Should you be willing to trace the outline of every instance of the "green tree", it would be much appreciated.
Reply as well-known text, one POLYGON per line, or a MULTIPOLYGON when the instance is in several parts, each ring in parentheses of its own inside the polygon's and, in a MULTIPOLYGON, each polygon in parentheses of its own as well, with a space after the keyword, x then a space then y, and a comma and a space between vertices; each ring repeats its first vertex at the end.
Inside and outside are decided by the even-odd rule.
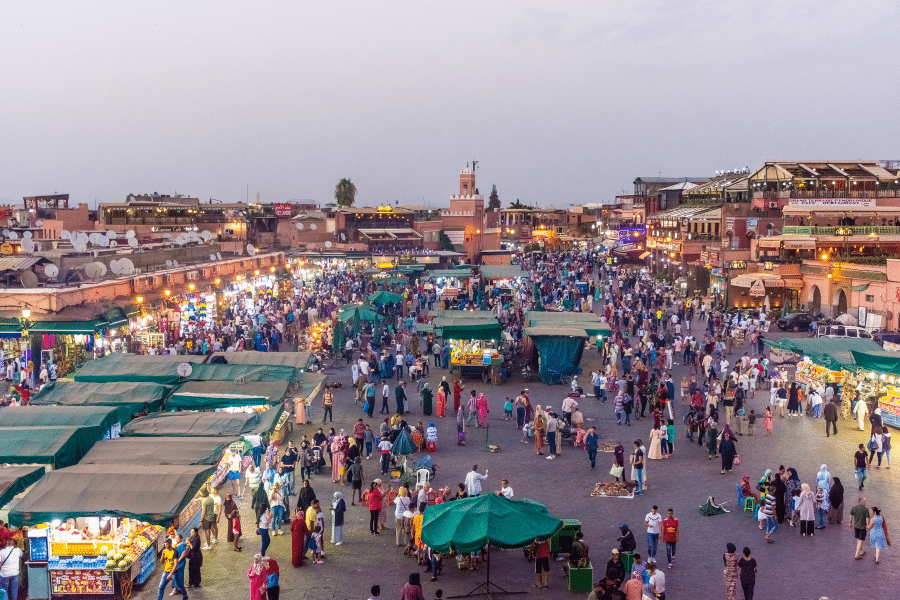
POLYGON ((532 209, 536 207, 532 206, 521 203, 519 199, 517 198, 515 202, 510 203, 510 204, 509 208, 514 209, 532 209))
POLYGON ((439 250, 444 251, 456 251, 453 244, 446 232, 443 229, 438 232, 439 250))
POLYGON ((497 192, 496 185, 493 185, 492 191, 489 197, 488 210, 493 210, 501 208, 501 203, 497 192))
POLYGON ((334 196, 336 201, 339 206, 351 206, 354 204, 357 191, 356 187, 349 178, 342 178, 336 186, 334 196))

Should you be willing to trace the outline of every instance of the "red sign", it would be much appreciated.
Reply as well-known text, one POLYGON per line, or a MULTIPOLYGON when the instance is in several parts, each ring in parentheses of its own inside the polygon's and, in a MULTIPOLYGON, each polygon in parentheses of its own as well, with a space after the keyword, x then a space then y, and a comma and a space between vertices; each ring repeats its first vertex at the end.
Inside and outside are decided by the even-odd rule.
POLYGON ((274 203, 273 206, 275 215, 279 217, 291 217, 291 203, 274 203))

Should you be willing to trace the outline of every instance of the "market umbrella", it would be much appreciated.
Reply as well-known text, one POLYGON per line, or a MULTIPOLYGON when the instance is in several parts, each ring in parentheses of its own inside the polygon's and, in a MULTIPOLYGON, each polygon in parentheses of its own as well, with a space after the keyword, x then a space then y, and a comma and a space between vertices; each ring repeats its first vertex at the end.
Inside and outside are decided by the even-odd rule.
MULTIPOLYGON (((553 536, 563 528, 563 522, 549 513, 545 506, 530 500, 511 499, 493 494, 466 498, 447 503, 428 506, 424 514, 421 535, 422 542, 433 550, 442 553, 453 551, 469 553, 482 549, 487 544, 489 553, 491 546, 507 549, 524 547, 536 540, 544 540, 553 536)), ((488 556, 487 567, 487 580, 468 595, 472 595, 484 587, 484 593, 491 594, 491 585, 501 593, 511 593, 490 582, 490 560, 488 556)))
POLYGON ((402 296, 396 293, 384 290, 381 290, 368 296, 368 301, 373 304, 382 305, 390 303, 401 303, 403 300, 402 296))
POLYGON ((395 456, 404 456, 412 454, 419 450, 405 429, 402 429, 393 444, 390 452, 395 456))

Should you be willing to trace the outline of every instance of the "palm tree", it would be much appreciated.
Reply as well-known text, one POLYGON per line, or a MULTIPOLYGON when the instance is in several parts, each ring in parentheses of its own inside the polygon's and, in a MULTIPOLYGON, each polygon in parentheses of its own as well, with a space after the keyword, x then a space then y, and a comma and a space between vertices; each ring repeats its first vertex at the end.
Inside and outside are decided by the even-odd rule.
POLYGON ((343 206, 352 206, 354 203, 357 191, 356 187, 349 178, 342 178, 336 186, 334 196, 338 205, 343 206))

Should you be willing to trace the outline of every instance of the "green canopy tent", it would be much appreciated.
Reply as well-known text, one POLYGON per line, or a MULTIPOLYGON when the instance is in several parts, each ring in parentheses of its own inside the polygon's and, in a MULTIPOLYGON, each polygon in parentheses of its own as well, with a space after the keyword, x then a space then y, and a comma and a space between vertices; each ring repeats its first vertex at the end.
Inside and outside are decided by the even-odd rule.
POLYGON ((597 316, 591 313, 557 312, 527 311, 525 317, 526 326, 535 327, 568 327, 585 330, 589 336, 610 337, 612 332, 609 325, 598 320, 597 316))
POLYGON ((367 299, 369 303, 380 306, 391 303, 400 303, 403 301, 403 297, 399 294, 385 290, 381 290, 369 295, 367 299))
POLYGON ((283 411, 283 406, 277 405, 261 412, 208 412, 190 411, 159 413, 149 415, 134 420, 124 427, 121 434, 124 437, 130 436, 141 437, 220 437, 233 438, 248 434, 268 434, 273 430, 283 411))
POLYGON ((541 327, 526 327, 523 331, 533 342, 537 348, 540 359, 540 365, 539 376, 545 384, 560 383, 560 378, 577 372, 584 351, 585 343, 590 337, 584 328, 570 327, 557 327, 543 326, 541 327))
POLYGON ((294 382, 299 381, 302 375, 301 370, 294 366, 284 365, 262 365, 230 363, 226 364, 210 363, 212 364, 199 364, 193 365, 192 372, 186 379, 193 381, 231 381, 244 380, 250 382, 266 382, 283 381, 294 382))
POLYGON ((0 508, 4 507, 17 495, 24 491, 39 479, 45 475, 45 467, 41 466, 2 466, 0 469, 0 508))
POLYGON ((471 268, 467 266, 462 268, 446 269, 436 269, 428 272, 425 276, 426 279, 439 279, 446 278, 453 279, 457 278, 464 279, 471 277, 471 268))
POLYGON ((254 382, 250 384, 237 384, 233 381, 188 381, 175 389, 166 401, 166 409, 193 410, 210 410, 235 407, 269 405, 281 402, 287 394, 289 385, 288 381, 254 382))
POLYGON ((29 401, 29 405, 92 406, 118 406, 133 415, 157 411, 161 408, 164 399, 170 388, 163 385, 152 383, 136 383, 120 381, 108 382, 58 382, 48 385, 29 401))
POLYGON ((217 465, 227 447, 238 438, 235 437, 123 437, 115 439, 100 441, 79 461, 79 465, 92 464, 161 465, 217 465))
POLYGON ((495 317, 474 318, 470 317, 454 318, 438 317, 433 322, 435 334, 446 340, 493 340, 500 342, 502 335, 502 327, 495 317))
MULTIPOLYGON (((371 322, 374 330, 382 318, 372 306, 367 304, 361 305, 353 304, 343 305, 337 316, 339 323, 344 324, 350 323, 351 329, 351 335, 355 336, 359 334, 363 322, 371 322)), ((338 352, 343 349, 346 340, 343 325, 339 325, 334 328, 333 346, 338 352)))
POLYGON ((418 452, 418 449, 405 429, 402 429, 391 447, 391 454, 395 456, 406 456, 418 452))
POLYGON ((0 464, 45 464, 55 468, 62 468, 76 464, 88 451, 98 439, 96 426, 80 427, 0 427, 0 464))
POLYGON ((113 353, 102 358, 87 362, 75 375, 75 382, 93 382, 98 383, 121 382, 146 382, 167 385, 171 385, 179 382, 180 378, 176 370, 179 364, 186 362, 191 363, 199 363, 205 360, 207 356, 185 355, 155 355, 151 356, 113 353))
POLYGON ((0 423, 4 427, 39 427, 43 426, 64 427, 80 427, 87 426, 92 427, 96 430, 97 440, 102 439, 107 432, 116 424, 126 424, 132 419, 135 410, 140 407, 136 405, 123 404, 118 406, 58 406, 30 405, 22 407, 10 407, 0 408, 0 423))
POLYGON ((896 375, 900 375, 900 352, 883 350, 879 348, 878 350, 851 350, 851 353, 858 368, 879 373, 896 375))
POLYGON ((15 526, 32 526, 58 519, 62 520, 85 516, 117 516, 131 518, 166 527, 170 526, 214 471, 216 467, 205 465, 122 465, 97 464, 93 465, 78 465, 48 473, 25 495, 9 506, 9 522, 15 526))
MULTIPOLYGON (((551 514, 543 505, 529 500, 511 499, 494 494, 466 498, 447 503, 428 506, 424 512, 421 534, 423 544, 437 552, 443 553, 454 551, 461 553, 473 553, 487 546, 489 552, 491 546, 506 549, 525 547, 535 540, 548 540, 563 528, 563 522, 551 514)), ((467 595, 474 595, 483 587, 483 593, 491 594, 491 585, 501 593, 510 593, 490 582, 490 561, 488 557, 487 580, 467 595)))
POLYGON ((881 348, 877 343, 869 339, 861 338, 783 338, 775 340, 764 339, 764 343, 770 347, 794 353, 803 356, 808 356, 816 364, 834 371, 839 371, 843 369, 854 369, 856 365, 852 352, 881 352, 881 348))
POLYGON ((216 352, 212 355, 210 362, 218 357, 222 357, 230 364, 235 364, 281 366, 291 366, 303 371, 308 371, 315 362, 315 356, 308 352, 267 352, 249 351, 216 352))
POLYGON ((520 265, 482 265, 477 267, 484 278, 488 280, 493 279, 512 279, 527 276, 527 272, 521 269, 520 265))

